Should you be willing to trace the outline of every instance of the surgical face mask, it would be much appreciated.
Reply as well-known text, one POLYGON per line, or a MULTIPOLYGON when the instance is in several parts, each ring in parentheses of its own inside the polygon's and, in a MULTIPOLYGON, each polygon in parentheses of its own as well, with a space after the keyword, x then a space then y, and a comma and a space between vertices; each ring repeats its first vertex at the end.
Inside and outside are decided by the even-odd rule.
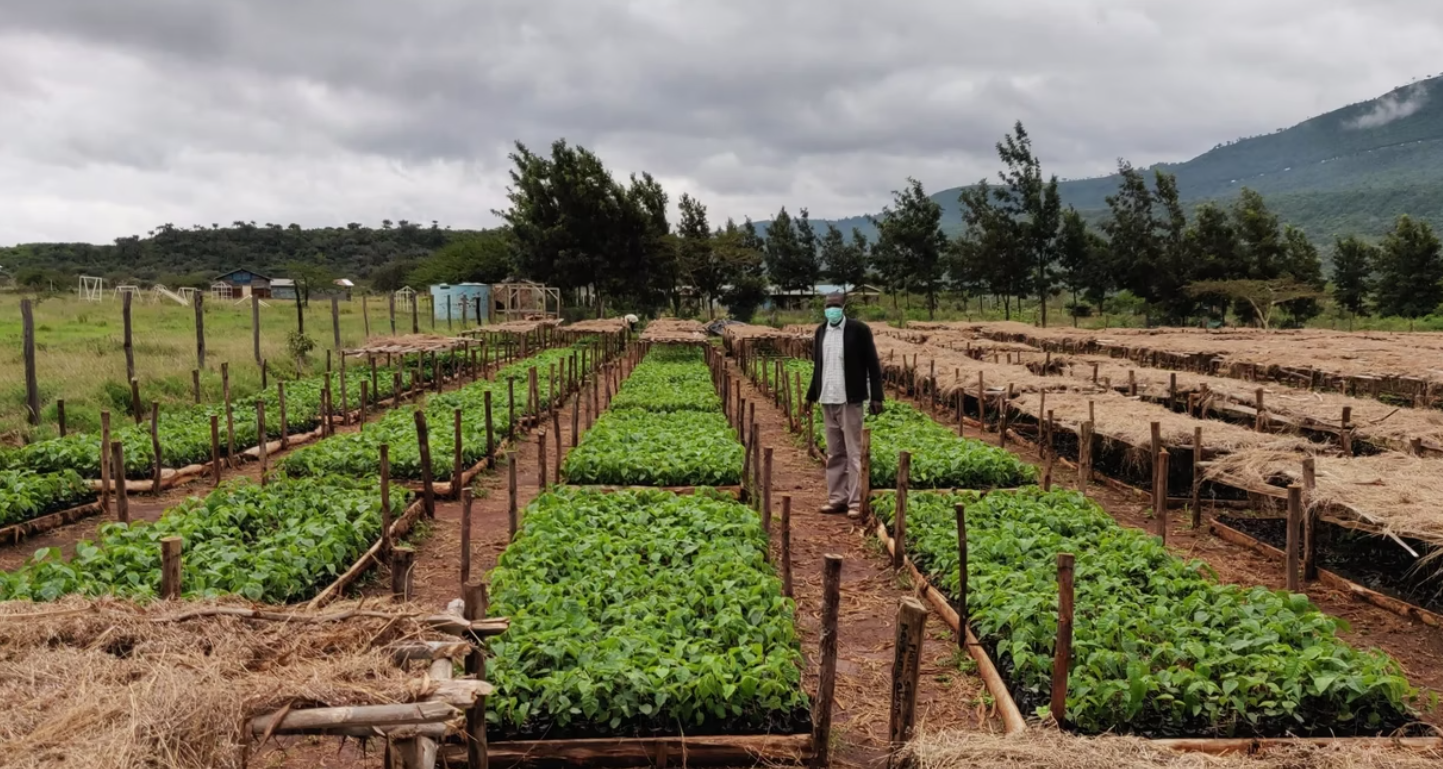
POLYGON ((832 325, 837 325, 843 320, 844 314, 843 309, 838 307, 828 307, 823 311, 828 322, 832 325))

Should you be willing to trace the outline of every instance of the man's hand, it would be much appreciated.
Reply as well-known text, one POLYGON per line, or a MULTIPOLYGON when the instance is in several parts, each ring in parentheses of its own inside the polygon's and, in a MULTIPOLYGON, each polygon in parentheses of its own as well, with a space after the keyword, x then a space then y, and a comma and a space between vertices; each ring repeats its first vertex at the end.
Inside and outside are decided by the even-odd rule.
POLYGON ((871 401, 870 406, 870 413, 875 416, 882 414, 884 409, 882 401, 876 400, 878 401, 871 401))

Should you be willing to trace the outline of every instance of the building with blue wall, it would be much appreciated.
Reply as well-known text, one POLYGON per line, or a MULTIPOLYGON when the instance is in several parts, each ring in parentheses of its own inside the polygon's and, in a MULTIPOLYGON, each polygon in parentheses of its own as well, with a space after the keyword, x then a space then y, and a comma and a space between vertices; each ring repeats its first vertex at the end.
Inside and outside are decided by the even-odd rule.
POLYGON ((462 304, 466 306, 465 317, 470 324, 478 324, 478 306, 480 311, 480 324, 485 322, 490 308, 491 288, 488 284, 469 283, 437 284, 429 287, 436 320, 445 322, 449 312, 452 319, 458 323, 463 317, 462 304))

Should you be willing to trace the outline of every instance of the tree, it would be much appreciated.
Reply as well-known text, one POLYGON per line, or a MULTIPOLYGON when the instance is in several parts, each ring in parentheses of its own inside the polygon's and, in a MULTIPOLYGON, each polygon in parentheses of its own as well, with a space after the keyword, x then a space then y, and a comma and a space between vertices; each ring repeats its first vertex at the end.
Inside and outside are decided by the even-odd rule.
POLYGON ((336 278, 335 273, 323 264, 316 261, 296 261, 287 265, 287 272, 295 282, 297 292, 302 304, 308 307, 311 293, 318 288, 333 285, 336 278))
POLYGON ((959 198, 967 229, 951 247, 951 263, 949 270, 953 276, 953 284, 959 287, 967 286, 1002 297, 1005 318, 1010 319, 1011 298, 1024 296, 1030 274, 1030 265, 1018 256, 1023 252, 1015 246, 1020 233, 1013 218, 995 202, 994 187, 984 178, 971 188, 964 189, 959 198))
POLYGON ((1280 279, 1289 279, 1314 290, 1313 294, 1284 302, 1281 306, 1288 313, 1292 327, 1300 327, 1323 311, 1318 299, 1323 296, 1326 285, 1322 271, 1321 261, 1318 251, 1303 231, 1291 225, 1285 225, 1283 229, 1284 250, 1277 272, 1280 279))
POLYGON ((1417 221, 1406 215, 1401 215, 1384 239, 1377 257, 1376 307, 1380 315, 1394 315, 1412 319, 1432 313, 1443 300, 1443 258, 1440 254, 1440 241, 1426 222, 1417 221))
POLYGON ((803 235, 785 207, 782 207, 769 225, 765 240, 764 261, 767 273, 773 283, 782 290, 791 291, 810 290, 815 284, 815 274, 811 269, 815 264, 815 255, 809 261, 804 254, 803 235))
POLYGON ((679 251, 678 255, 682 276, 697 293, 708 308, 709 317, 712 317, 714 301, 731 278, 713 247, 713 235, 710 230, 705 206, 684 192, 679 201, 681 218, 678 224, 679 251))
POLYGON ((827 233, 823 240, 823 265, 828 279, 848 290, 866 282, 870 245, 866 237, 859 228, 853 227, 850 242, 844 242, 841 232, 833 225, 829 223, 827 233))
POLYGON ((763 264, 762 244, 751 221, 747 219, 742 227, 738 227, 729 219, 725 228, 714 235, 713 250, 719 261, 727 265, 731 273, 729 284, 722 290, 721 299, 734 319, 749 322, 767 295, 763 264))
POLYGON ((800 216, 793 222, 797 235, 797 250, 794 263, 789 266, 789 272, 800 288, 810 290, 815 286, 821 275, 821 264, 818 254, 818 237, 810 221, 808 208, 800 208, 800 216))
POLYGON ((469 233, 456 238, 419 263, 408 273, 407 282, 417 286, 444 283, 472 282, 488 284, 502 281, 509 277, 514 269, 510 239, 507 231, 498 229, 477 233, 469 233))
POLYGON ((1341 237, 1335 241, 1332 258, 1332 281, 1334 288, 1334 298, 1340 307, 1350 313, 1350 330, 1353 317, 1367 314, 1367 300, 1373 289, 1373 269, 1379 258, 1379 249, 1353 236, 1341 237))
MULTIPOLYGON (((1105 273, 1100 268, 1101 252, 1097 244, 1100 239, 1088 230, 1086 223, 1076 209, 1070 206, 1062 215, 1057 242, 1057 262, 1061 270, 1061 281, 1072 294, 1071 313, 1076 327, 1082 308, 1080 298, 1083 293, 1100 285, 1098 278, 1105 273)), ((1099 293, 1106 293, 1103 286, 1099 293)))
POLYGON ((1047 300, 1051 295, 1055 281, 1054 266, 1058 256, 1055 247, 1061 211, 1057 176, 1044 181, 1039 161, 1033 153, 1031 141, 1022 123, 1017 121, 1012 134, 1008 134, 997 146, 997 153, 1007 169, 998 173, 1002 183, 995 191, 999 207, 1013 220, 1015 231, 1014 245, 1018 250, 1018 260, 1026 264, 1030 274, 1031 292, 1038 296, 1040 305, 1040 323, 1044 328, 1047 323, 1047 300))
POLYGON ((1247 304, 1251 308, 1253 317, 1263 329, 1268 329, 1274 311, 1278 306, 1290 302, 1316 299, 1324 294, 1316 287, 1288 278, 1269 280, 1244 279, 1201 281, 1190 284, 1186 290, 1196 295, 1222 295, 1247 304))
POLYGON ((921 182, 909 177, 907 188, 893 192, 893 207, 884 207, 879 221, 880 242, 888 244, 894 264, 899 267, 905 265, 907 279, 905 284, 915 287, 927 297, 929 317, 935 317, 936 297, 943 274, 942 255, 947 243, 941 229, 941 205, 926 195, 921 182))

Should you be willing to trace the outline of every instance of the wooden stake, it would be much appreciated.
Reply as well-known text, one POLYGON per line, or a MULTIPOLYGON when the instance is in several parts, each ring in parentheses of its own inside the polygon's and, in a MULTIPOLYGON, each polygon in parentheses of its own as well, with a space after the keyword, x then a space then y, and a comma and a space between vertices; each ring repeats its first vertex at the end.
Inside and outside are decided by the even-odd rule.
POLYGON ((413 579, 412 570, 415 552, 413 548, 400 546, 392 548, 391 555, 392 598, 398 601, 410 601, 413 595, 413 579))
POLYGON ((514 438, 516 427, 515 377, 508 377, 508 390, 509 420, 507 430, 508 438, 514 438))
POLYGON ((1156 532, 1163 542, 1166 546, 1168 534, 1168 511, 1167 507, 1168 493, 1168 474, 1169 454, 1165 451, 1160 451, 1156 456, 1154 484, 1154 513, 1156 520, 1156 532))
POLYGON ((124 459, 123 441, 116 440, 111 443, 112 459, 112 465, 116 479, 117 521, 128 524, 130 522, 126 465, 124 459))
POLYGON ((864 428, 862 432, 861 449, 861 470, 858 482, 861 487, 860 493, 861 511, 861 520, 871 522, 872 514, 870 499, 871 493, 871 440, 870 429, 864 428))
POLYGON ((517 457, 516 452, 512 451, 507 454, 508 474, 508 493, 509 497, 508 508, 508 543, 515 538, 518 528, 518 506, 517 457))
POLYGON ((424 411, 419 409, 414 412, 414 418, 419 446, 423 493, 423 503, 425 514, 428 518, 433 518, 435 514, 435 494, 434 490, 428 427, 424 411))
POLYGON ((165 537, 160 540, 162 565, 160 592, 160 597, 164 600, 179 600, 182 592, 182 537, 165 537))
POLYGON ((1059 599, 1058 606, 1058 626, 1054 652, 1050 706, 1051 718, 1060 725, 1066 722, 1066 699, 1071 652, 1074 611, 1074 555, 1067 553, 1058 553, 1057 558, 1059 599))
POLYGON ((553 443, 555 450, 555 462, 552 469, 552 479, 553 485, 561 486, 561 480, 563 457, 563 441, 560 423, 560 409, 552 409, 551 414, 553 443))
POLYGON ((162 474, 164 465, 158 433, 158 425, 159 405, 158 401, 153 401, 151 405, 150 431, 153 459, 152 494, 158 495, 161 490, 162 474))
POLYGON ((956 608, 959 619, 959 626, 963 630, 958 635, 958 646, 964 649, 966 645, 966 630, 970 621, 968 602, 968 547, 965 504, 957 503, 954 508, 957 529, 959 564, 959 582, 958 599, 956 608))
POLYGON ((1353 456, 1351 422, 1352 410, 1352 406, 1345 406, 1342 410, 1342 415, 1340 435, 1340 445, 1344 456, 1349 457, 1353 456))
POLYGON ((1128 373, 1129 384, 1128 382, 1128 393, 1129 397, 1137 397, 1137 387, 1135 370, 1129 368, 1128 373))
POLYGON ((763 449, 762 475, 761 488, 762 513, 761 517, 764 530, 769 536, 771 532, 772 516, 772 499, 773 447, 768 446, 763 449))
POLYGON ((102 513, 108 515, 110 511, 110 503, 112 467, 110 462, 109 449, 111 441, 110 436, 110 411, 101 411, 101 425, 102 431, 100 457, 101 486, 100 503, 102 513))
POLYGON ((453 471, 451 485, 451 493, 454 498, 459 500, 463 483, 463 477, 464 471, 462 450, 463 452, 462 411, 458 407, 453 413, 453 471))
POLYGON ((914 597, 908 596, 901 600, 898 612, 894 650, 889 727, 889 739, 895 755, 911 738, 916 717, 916 702, 920 679, 920 672, 927 608, 914 597))
POLYGON ((1299 537, 1302 519, 1302 487, 1296 483, 1287 487, 1287 527, 1285 556, 1286 588, 1289 592, 1298 592, 1300 588, 1299 581, 1300 544, 1299 537))
POLYGON ((234 420, 230 387, 228 362, 223 362, 221 366, 223 391, 224 409, 226 420, 226 428, 227 450, 226 461, 228 466, 234 467, 236 463, 235 457, 234 426, 234 420))
POLYGON ((537 483, 537 487, 539 491, 544 491, 547 487, 547 431, 544 427, 537 431, 538 468, 537 483))
POLYGON ((211 469, 214 486, 219 486, 221 482, 221 462, 219 446, 219 415, 210 415, 210 422, 211 448, 211 469))
POLYGON ((257 398, 256 403, 257 434, 258 433, 257 449, 260 468, 260 484, 265 485, 267 481, 268 463, 268 443, 264 401, 257 398))
POLYGON ((286 449, 289 445, 288 426, 286 401, 285 384, 282 380, 277 382, 277 390, 279 413, 280 446, 282 450, 286 449))
POLYGON ((1305 581, 1315 581, 1318 577, 1317 552, 1317 516, 1313 503, 1316 486, 1315 458, 1307 455, 1302 462, 1303 489, 1302 534, 1302 551, 1301 555, 1302 577, 1305 581))
POLYGON ((1255 393, 1255 419, 1254 430, 1262 433, 1265 429, 1264 388, 1256 388, 1255 393))
POLYGON ((895 543, 892 561, 893 568, 901 569, 905 561, 907 499, 910 479, 910 464, 911 454, 907 451, 900 451, 898 458, 898 470, 895 484, 896 488, 896 504, 893 537, 895 543))
POLYGON ((201 389, 200 373, 198 369, 193 369, 191 373, 192 375, 192 383, 193 403, 198 405, 202 402, 201 389))
POLYGON ((138 379, 132 378, 130 381, 131 392, 132 412, 134 418, 134 422, 138 427, 141 423, 144 414, 141 404, 140 391, 138 379))
POLYGON ((573 449, 578 446, 580 429, 580 406, 582 398, 579 393, 572 396, 571 425, 571 429, 570 444, 573 449))
POLYGON ((830 734, 834 701, 837 658, 837 639, 840 598, 841 574, 843 560, 840 555, 826 554, 824 558, 823 591, 819 659, 819 677, 818 690, 814 708, 813 741, 814 751, 811 766, 815 769, 829 765, 830 734))
POLYGON ((492 394, 491 390, 487 389, 484 394, 484 415, 486 430, 486 463, 488 468, 495 468, 495 441, 493 421, 492 394))
POLYGON ((206 353, 204 327, 203 293, 196 293, 193 299, 195 319, 197 369, 204 369, 206 364, 206 353))
MULTIPOLYGON (((132 295, 129 291, 122 295, 123 341, 123 346, 126 360, 127 380, 132 381, 136 379, 132 333, 132 295)), ((22 311, 26 304, 22 303, 22 311)))
POLYGON ((57 399, 56 403, 57 409, 58 435, 63 438, 67 435, 67 429, 65 405, 64 399, 57 399))
MULTIPOLYGON (((466 732, 467 766, 485 769, 488 765, 488 748, 486 739, 485 696, 480 696, 466 712, 466 732)), ((489 600, 485 584, 463 584, 463 618, 471 622, 486 618, 489 600)), ((465 672, 478 680, 485 680, 484 642, 479 638, 472 638, 473 648, 468 654, 465 663, 465 672)))
POLYGON ((369 381, 363 380, 359 384, 359 424, 364 424, 368 418, 369 381))
POLYGON ((986 428, 985 411, 985 395, 984 372, 978 371, 978 399, 979 403, 978 412, 979 423, 984 433, 986 428))
POLYGON ((1193 479, 1191 493, 1191 521, 1194 531, 1199 530, 1201 526, 1201 490, 1203 479, 1203 472, 1202 465, 1203 459, 1202 426, 1195 426, 1194 430, 1193 465, 1193 479))
POLYGON ((379 447, 379 472, 381 503, 381 518, 382 526, 381 530, 382 554, 388 553, 392 546, 391 537, 391 510, 389 445, 383 442, 379 447))
POLYGON ((469 487, 461 490, 461 514, 460 537, 461 542, 460 565, 460 579, 463 592, 470 583, 473 492, 469 487))
POLYGON ((371 335, 369 322, 368 301, 368 294, 362 294, 362 302, 364 335, 367 340, 371 335))
POLYGON ((780 555, 784 597, 794 598, 791 551, 791 495, 783 495, 781 499, 780 526, 780 555))

